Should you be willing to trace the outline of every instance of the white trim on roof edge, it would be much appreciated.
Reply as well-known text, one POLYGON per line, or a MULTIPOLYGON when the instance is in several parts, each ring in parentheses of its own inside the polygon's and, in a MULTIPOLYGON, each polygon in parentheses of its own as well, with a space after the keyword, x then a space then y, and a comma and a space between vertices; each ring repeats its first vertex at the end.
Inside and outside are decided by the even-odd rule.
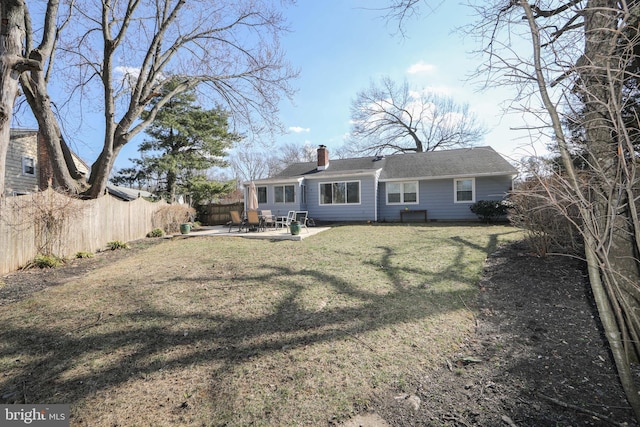
POLYGON ((326 179, 330 179, 334 177, 346 177, 369 176, 377 176, 381 173, 382 169, 376 169, 372 170, 368 170, 346 171, 324 172, 320 174, 307 175, 303 176, 304 179, 309 180, 313 180, 317 179, 319 180, 326 179))
POLYGON ((488 173, 464 174, 444 175, 425 177, 426 176, 410 177, 394 178, 380 179, 380 182, 392 182, 397 181, 418 180, 420 181, 431 180, 461 178, 481 177, 494 176, 510 176, 514 177, 518 175, 518 173, 508 172, 492 172, 488 173))
POLYGON ((278 184, 283 183, 301 183, 304 177, 291 177, 287 178, 268 178, 251 181, 246 181, 241 184, 247 188, 250 184, 252 182, 257 186, 258 185, 278 184))

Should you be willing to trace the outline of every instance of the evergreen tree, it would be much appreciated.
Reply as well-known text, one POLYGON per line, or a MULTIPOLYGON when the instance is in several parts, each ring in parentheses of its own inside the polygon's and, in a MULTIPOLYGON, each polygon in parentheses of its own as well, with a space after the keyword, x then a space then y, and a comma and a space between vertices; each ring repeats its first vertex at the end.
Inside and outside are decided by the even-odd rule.
POLYGON ((154 120, 145 132, 151 138, 144 141, 139 148, 141 159, 132 160, 134 167, 121 170, 112 181, 120 183, 134 181, 139 183, 158 180, 156 191, 173 203, 179 194, 186 194, 195 202, 213 198, 217 195, 228 192, 234 187, 227 183, 208 182, 205 171, 216 166, 226 166, 227 150, 242 139, 240 135, 229 131, 228 122, 228 114, 220 108, 205 110, 196 105, 196 95, 192 91, 177 94, 160 108, 154 120))

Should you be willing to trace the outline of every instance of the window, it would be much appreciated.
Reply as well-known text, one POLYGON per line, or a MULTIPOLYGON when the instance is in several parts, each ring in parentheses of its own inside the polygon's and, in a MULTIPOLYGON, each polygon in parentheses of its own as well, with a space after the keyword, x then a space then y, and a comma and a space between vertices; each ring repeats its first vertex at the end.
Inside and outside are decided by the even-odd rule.
POLYGON ((33 158, 26 157, 22 157, 22 174, 25 175, 34 176, 35 174, 35 162, 33 158))
POLYGON ((281 186, 274 186, 274 199, 275 203, 295 203, 295 189, 294 185, 283 185, 281 186))
POLYGON ((475 179, 454 179, 455 203, 475 202, 475 179))
POLYGON ((267 187, 261 186, 256 187, 257 193, 257 199, 259 204, 266 204, 267 202, 267 187))
POLYGON ((410 182, 388 183, 386 184, 387 200, 387 204, 414 204, 418 203, 418 182, 416 181, 410 182))
POLYGON ((343 182, 321 183, 320 186, 320 205, 329 204, 360 204, 360 181, 351 181, 349 182, 343 182))

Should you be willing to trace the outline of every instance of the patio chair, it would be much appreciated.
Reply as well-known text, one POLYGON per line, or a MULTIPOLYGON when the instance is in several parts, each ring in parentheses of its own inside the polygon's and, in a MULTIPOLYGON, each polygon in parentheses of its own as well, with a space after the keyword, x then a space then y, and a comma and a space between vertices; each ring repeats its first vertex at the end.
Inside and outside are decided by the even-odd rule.
POLYGON ((231 232, 232 228, 237 225, 239 233, 245 226, 245 222, 243 218, 241 216, 239 211, 230 211, 231 221, 228 222, 229 228, 229 232, 231 232))
POLYGON ((276 219, 275 215, 272 214, 271 210, 262 210, 261 212, 264 228, 276 228, 276 219))
POLYGON ((295 219, 295 211, 288 211, 287 217, 285 218, 279 219, 276 223, 276 225, 286 229, 290 226, 291 222, 295 219))
POLYGON ((309 232, 307 224, 308 220, 308 211, 296 211, 295 214, 295 220, 299 222, 301 226, 305 228, 308 234, 308 232, 309 232))
POLYGON ((247 219, 245 223, 246 228, 247 232, 251 229, 252 230, 256 230, 261 231, 262 228, 263 230, 262 222, 256 210, 247 210, 247 219))

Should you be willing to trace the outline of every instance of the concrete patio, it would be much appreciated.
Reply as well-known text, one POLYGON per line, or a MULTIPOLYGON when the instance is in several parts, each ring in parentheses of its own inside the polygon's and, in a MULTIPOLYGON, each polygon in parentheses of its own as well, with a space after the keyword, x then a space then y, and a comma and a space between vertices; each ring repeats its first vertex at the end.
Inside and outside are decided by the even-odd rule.
POLYGON ((229 233, 229 226, 220 225, 218 226, 202 226, 191 230, 190 234, 178 234, 173 236, 176 237, 180 236, 185 237, 213 236, 230 237, 240 237, 254 239, 279 240, 287 240, 300 241, 306 238, 330 229, 330 227, 309 227, 306 229, 303 227, 298 235, 292 235, 289 230, 285 228, 267 229, 264 231, 238 231, 238 227, 233 227, 229 233))

